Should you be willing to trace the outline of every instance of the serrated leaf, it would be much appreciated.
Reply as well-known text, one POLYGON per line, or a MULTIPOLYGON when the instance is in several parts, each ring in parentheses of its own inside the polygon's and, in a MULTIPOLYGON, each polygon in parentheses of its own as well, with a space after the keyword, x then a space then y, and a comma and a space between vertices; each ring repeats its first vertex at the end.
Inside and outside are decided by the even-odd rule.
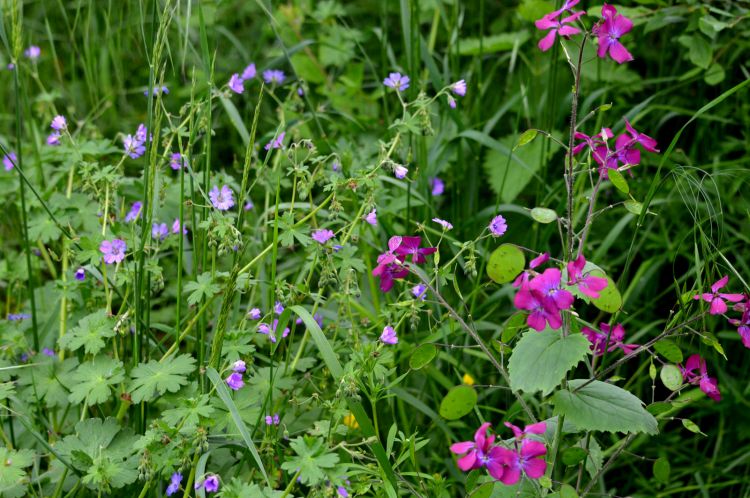
POLYGON ((0 447, 0 497, 7 498, 19 498, 25 496, 29 480, 26 472, 24 469, 31 466, 34 460, 34 451, 27 449, 12 450, 5 447, 0 447))
POLYGON ((678 346, 672 341, 668 339, 663 339, 654 343, 654 349, 663 357, 669 361, 673 363, 681 363, 683 360, 683 356, 682 352, 678 346))
POLYGON ((509 244, 503 244, 493 251, 489 259, 487 266, 487 272, 489 277, 497 283, 501 284, 513 281, 525 268, 525 257, 523 251, 515 245, 509 244))
POLYGON ((677 366, 668 364, 663 366, 660 372, 660 378, 665 387, 672 391, 676 391, 682 386, 683 380, 681 372, 677 366))
POLYGON ((607 171, 608 177, 611 183, 619 190, 626 194, 628 194, 630 190, 628 184, 626 180, 620 171, 616 169, 608 169, 607 171))
POLYGON ((221 291, 221 286, 213 283, 213 279, 209 271, 198 276, 196 281, 185 283, 184 291, 191 293, 188 297, 188 304, 195 305, 205 298, 206 299, 221 291))
POLYGON ((410 369, 418 370, 428 365, 433 360, 437 353, 436 347, 432 344, 422 344, 414 350, 409 360, 410 369))
POLYGON ((558 219, 558 215, 554 210, 546 208, 539 207, 535 207, 530 212, 532 219, 540 223, 546 224, 554 222, 558 219))
POLYGON ((439 414, 444 418, 448 420, 456 420, 470 413, 476 404, 478 396, 475 390, 471 387, 467 385, 460 385, 452 388, 443 399, 439 408, 439 414))
POLYGON ((75 351, 83 347, 86 354, 97 355, 106 345, 105 339, 111 338, 115 335, 114 326, 115 322, 113 318, 107 316, 106 311, 103 309, 88 315, 80 320, 78 326, 59 339, 60 346, 71 351, 75 351))
POLYGON ((80 365, 70 376, 72 381, 70 386, 71 392, 68 398, 71 403, 77 404, 85 401, 88 405, 104 403, 110 399, 113 389, 125 379, 125 373, 122 362, 102 355, 80 365))
POLYGON ((581 334, 571 334, 563 337, 559 332, 549 331, 539 332, 533 331, 527 331, 514 347, 509 362, 510 385, 513 390, 519 390, 529 393, 541 391, 543 395, 547 395, 562 382, 566 373, 584 359, 589 351, 590 345, 589 341, 581 334))
POLYGON ((281 467, 292 475, 300 471, 299 478, 302 483, 312 486, 319 484, 325 481, 327 476, 325 470, 334 468, 339 460, 338 455, 330 451, 321 438, 302 437, 298 437, 291 441, 290 446, 294 451, 296 456, 288 457, 281 467))
POLYGON ((575 379, 568 382, 568 389, 558 391, 554 394, 553 401, 556 415, 565 415, 567 420, 579 427, 584 427, 588 430, 595 430, 611 432, 658 434, 658 427, 656 419, 644 409, 643 404, 640 399, 620 387, 594 380, 590 382, 585 379, 575 379))
POLYGON ((195 359, 187 353, 176 357, 168 358, 163 364, 151 359, 148 363, 141 363, 135 367, 131 373, 132 379, 129 388, 133 403, 138 403, 149 400, 166 392, 175 392, 188 383, 188 375, 195 370, 195 359))

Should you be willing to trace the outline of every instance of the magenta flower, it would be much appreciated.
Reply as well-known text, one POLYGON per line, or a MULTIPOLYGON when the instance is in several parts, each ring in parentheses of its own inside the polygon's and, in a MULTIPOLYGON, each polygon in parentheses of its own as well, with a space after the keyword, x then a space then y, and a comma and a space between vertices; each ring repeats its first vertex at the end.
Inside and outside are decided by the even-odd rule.
MULTIPOLYGON (((277 341, 276 333, 278 325, 278 319, 274 319, 271 326, 265 323, 260 323, 258 326, 258 332, 265 335, 269 335, 269 339, 272 343, 276 343, 277 341)), ((290 330, 287 326, 284 330, 282 334, 282 339, 288 336, 290 330)))
POLYGON ((228 376, 225 380, 228 386, 233 390, 237 390, 241 389, 244 385, 243 377, 241 373, 233 372, 228 376))
POLYGON ((644 134, 640 133, 635 130, 627 119, 625 119, 625 123, 627 131, 631 134, 632 138, 637 142, 645 149, 650 152, 656 153, 661 152, 657 148, 657 141, 654 139, 644 134))
POLYGON ((53 119, 50 126, 53 130, 58 131, 64 131, 67 127, 67 122, 65 117, 61 115, 56 115, 53 119))
POLYGON ((561 288, 561 271, 557 268, 548 268, 543 273, 538 275, 529 282, 529 287, 532 291, 536 291, 547 299, 551 299, 559 310, 569 309, 572 305, 575 298, 570 292, 561 288))
MULTIPOLYGON (((438 248, 432 247, 420 248, 421 242, 421 237, 417 236, 405 236, 403 237, 399 237, 399 243, 394 251, 397 255, 405 257, 411 255, 413 263, 420 264, 426 262, 425 256, 436 252, 438 248)), ((391 240, 395 242, 393 236, 389 242, 389 247, 391 244, 391 240)))
POLYGON ((364 220, 369 224, 375 226, 377 225, 377 215, 375 207, 373 210, 366 215, 365 214, 364 220))
POLYGON ((603 59, 608 53, 611 58, 620 64, 633 60, 632 56, 619 40, 622 36, 630 32, 633 27, 633 22, 629 19, 618 13, 615 7, 605 3, 602 8, 602 14, 603 20, 595 25, 592 30, 593 34, 598 37, 599 48, 598 49, 598 56, 603 59))
POLYGON ((550 258, 550 254, 545 252, 541 254, 537 257, 531 260, 529 266, 532 270, 533 269, 546 263, 550 258))
POLYGON ((576 27, 567 25, 573 23, 586 13, 582 10, 560 20, 557 19, 561 12, 554 12, 546 15, 535 22, 537 29, 542 30, 549 30, 546 36, 539 41, 538 46, 543 52, 549 50, 554 44, 557 35, 567 38, 580 33, 580 29, 576 27))
POLYGON ((465 81, 466 80, 461 79, 451 85, 451 90, 457 95, 462 97, 465 96, 467 89, 467 85, 465 81))
POLYGON ((285 137, 285 132, 282 131, 279 135, 270 141, 264 146, 264 150, 279 149, 283 148, 283 141, 285 137))
POLYGON ((403 165, 397 164, 393 166, 394 175, 397 179, 401 179, 405 178, 408 173, 408 168, 403 165))
POLYGON ((393 327, 389 326, 385 326, 380 336, 380 341, 386 344, 390 345, 394 345, 398 343, 398 338, 396 332, 393 327))
POLYGON ((438 218, 433 218, 432 221, 442 226, 445 231, 451 230, 454 226, 449 222, 445 220, 438 218))
POLYGON ((575 145, 573 149, 573 154, 579 154, 584 148, 588 147, 592 154, 593 159, 601 166, 605 165, 609 151, 607 144, 607 141, 614 136, 612 130, 608 128, 602 128, 600 133, 592 137, 580 132, 575 132, 574 137, 575 140, 580 140, 581 142, 575 145))
POLYGON ((597 299, 600 295, 599 292, 608 286, 608 280, 604 277, 598 277, 588 274, 584 275, 583 272, 586 262, 584 255, 580 254, 576 260, 569 262, 567 266, 568 276, 568 285, 576 285, 581 293, 591 298, 597 299))
POLYGON ((119 263, 125 258, 126 244, 122 239, 113 239, 112 241, 104 240, 100 246, 100 250, 103 254, 103 258, 106 264, 119 263))
POLYGON ((391 72, 388 77, 384 79, 383 84, 388 87, 394 89, 399 92, 403 91, 409 88, 410 80, 408 76, 399 74, 398 72, 391 72))
POLYGON ((40 47, 33 45, 24 51, 24 55, 28 58, 34 61, 40 57, 41 51, 40 47))
POLYGON ((514 306, 519 309, 526 310, 531 312, 527 318, 527 324, 536 331, 541 332, 549 324, 550 329, 557 330, 562 326, 562 319, 559 308, 557 308, 554 300, 538 291, 529 288, 529 284, 523 284, 520 288, 514 298, 514 306))
POLYGON ((83 267, 79 267, 76 271, 74 275, 77 281, 84 281, 85 279, 86 273, 85 275, 85 270, 83 267))
POLYGON ((170 483, 166 489, 166 496, 171 496, 178 492, 180 488, 181 483, 183 476, 178 472, 174 472, 170 479, 170 483))
POLYGON ((335 236, 334 231, 327 229, 320 229, 313 232, 311 236, 313 240, 317 242, 322 245, 335 236))
POLYGON ((209 193, 209 197, 213 206, 218 210, 225 211, 233 207, 235 203, 232 190, 227 185, 223 185, 220 189, 215 185, 209 193))
POLYGON ((279 85, 283 83, 286 77, 283 71, 270 69, 263 72, 263 77, 264 81, 268 84, 277 84, 279 85))
POLYGON ((50 146, 57 146, 61 144, 60 140, 61 136, 62 135, 58 132, 53 132, 48 135, 46 140, 46 144, 50 146))
POLYGON ((540 422, 525 426, 523 430, 516 426, 508 422, 505 422, 504 425, 512 430, 516 439, 520 440, 524 439, 526 435, 531 434, 540 435, 546 433, 546 422, 540 422))
POLYGON ((578 4, 580 0, 566 0, 561 8, 551 13, 550 15, 554 15, 556 16, 566 11, 567 11, 571 10, 574 6, 578 4))
POLYGON ((712 315, 724 314, 727 310, 727 306, 724 300, 735 303, 740 301, 744 298, 742 294, 735 294, 719 293, 719 290, 725 286, 728 282, 728 275, 726 275, 711 286, 711 293, 698 294, 693 297, 696 301, 701 299, 711 304, 709 312, 712 315))
POLYGON ((741 338, 743 344, 746 348, 750 348, 750 296, 744 296, 745 302, 734 307, 739 311, 742 311, 742 315, 740 319, 729 319, 730 324, 738 327, 737 331, 741 338))
POLYGON ((582 334, 588 339, 591 344, 590 348, 593 352, 594 356, 602 356, 606 351, 611 352, 618 348, 622 350, 625 355, 630 355, 640 346, 637 344, 624 344, 625 332, 624 327, 620 324, 616 324, 613 330, 610 325, 602 322, 599 325, 601 332, 596 331, 588 327, 583 327, 582 334))
POLYGON ((463 471, 468 471, 479 468, 486 467, 490 475, 497 480, 501 479, 506 471, 505 467, 502 463, 505 457, 504 453, 510 451, 503 448, 493 446, 495 435, 486 435, 491 423, 484 423, 476 431, 474 437, 474 441, 468 441, 456 443, 450 446, 450 451, 456 455, 464 455, 457 460, 458 467, 463 471))
POLYGON ((13 169, 17 161, 17 157, 16 153, 11 151, 6 155, 4 155, 2 160, 5 170, 5 171, 9 171, 13 169))
POLYGON ((391 252, 387 252, 380 255, 377 260, 378 264, 372 271, 372 275, 380 279, 380 289, 384 292, 389 292, 393 286, 396 279, 404 279, 409 273, 408 269, 402 266, 402 261, 400 261, 396 255, 391 252))
POLYGON ((522 439, 521 444, 520 451, 518 452, 503 448, 497 448, 502 452, 499 459, 501 463, 505 468, 503 474, 497 479, 507 485, 512 485, 518 482, 522 472, 528 477, 532 479, 538 479, 543 476, 546 471, 547 466, 544 456, 546 453, 546 446, 540 442, 527 439, 522 439))
POLYGON ((257 73, 256 67, 254 63, 251 63, 244 69, 241 75, 241 80, 246 80, 251 79, 255 77, 257 73))
POLYGON ((132 204, 131 208, 125 218, 125 222, 132 222, 137 220, 141 214, 142 204, 140 201, 137 201, 132 204))
POLYGON ((433 196, 439 196, 444 193, 445 185, 442 179, 438 177, 430 178, 431 194, 433 196))
POLYGON ((707 371, 706 362, 699 355, 695 354, 689 357, 684 367, 678 364, 684 380, 689 383, 695 385, 699 385, 700 389, 709 397, 717 402, 721 400, 721 394, 718 388, 717 378, 709 377, 707 371), (699 373, 694 373, 697 368, 699 373))
POLYGON ((262 314, 260 309, 258 308, 252 308, 248 313, 248 317, 254 320, 257 320, 261 318, 262 314))
POLYGON ((490 231, 494 237, 499 237, 505 234, 507 227, 507 223, 505 219, 502 215, 496 215, 491 221, 488 227, 490 231))
POLYGON ((233 73, 228 83, 228 87, 234 92, 241 95, 244 91, 244 87, 243 80, 237 73, 233 73))

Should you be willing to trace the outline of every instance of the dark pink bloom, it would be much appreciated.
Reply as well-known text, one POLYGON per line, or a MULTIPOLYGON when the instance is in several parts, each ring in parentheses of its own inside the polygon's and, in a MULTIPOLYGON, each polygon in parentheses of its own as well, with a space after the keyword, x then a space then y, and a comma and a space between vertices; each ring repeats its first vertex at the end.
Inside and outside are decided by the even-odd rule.
POLYGON ((420 264, 426 262, 425 256, 436 252, 438 248, 432 247, 420 248, 421 241, 421 237, 417 236, 405 236, 401 238, 401 242, 395 250, 395 253, 400 256, 405 256, 412 255, 412 261, 416 264, 420 264))
POLYGON ((518 482, 522 472, 528 477, 532 479, 538 479, 543 476, 546 471, 547 464, 544 458, 546 454, 546 446, 540 442, 527 439, 523 439, 518 452, 507 449, 501 448, 502 453, 500 457, 502 463, 505 467, 503 475, 498 479, 506 485, 512 485, 518 482))
POLYGON ((541 254, 537 257, 531 260, 529 266, 532 270, 533 269, 549 261, 550 257, 549 253, 546 253, 546 252, 541 254))
POLYGON ((607 141, 614 136, 612 130, 608 128, 602 128, 600 133, 591 137, 581 132, 575 132, 574 139, 580 141, 580 143, 576 144, 573 149, 573 154, 577 154, 587 147, 590 149, 593 158, 600 166, 604 166, 606 162, 609 149, 607 145, 607 141))
POLYGON ((645 150, 656 153, 661 152, 656 147, 658 142, 654 139, 644 134, 640 133, 635 130, 627 119, 625 119, 626 129, 631 134, 632 138, 642 146, 645 150))
POLYGON ((637 344, 624 344, 625 332, 623 325, 618 323, 612 330, 609 324, 605 323, 600 323, 599 327, 601 332, 596 331, 588 327, 583 327, 582 334, 592 343, 590 348, 595 356, 600 356, 604 354, 605 350, 611 352, 618 348, 622 350, 625 355, 629 355, 640 346, 637 344))
POLYGON ((725 300, 734 303, 741 301, 743 298, 743 294, 737 294, 719 293, 719 290, 725 286, 728 282, 728 275, 726 275, 711 286, 711 293, 698 294, 693 297, 696 300, 703 300, 706 302, 710 303, 710 308, 709 313, 713 315, 724 314, 727 310, 727 306, 725 300))
POLYGON ((562 325, 562 318, 554 300, 544 295, 540 292, 532 289, 528 285, 522 285, 514 299, 514 304, 516 308, 531 311, 526 321, 530 327, 540 332, 545 329, 547 322, 552 329, 559 329, 562 325))
POLYGON ((709 377, 707 371, 706 362, 699 355, 695 354, 689 357, 684 367, 682 365, 678 365, 685 381, 694 385, 699 385, 700 389, 708 396, 717 402, 721 400, 721 394, 718 388, 717 378, 709 377), (699 373, 694 373, 697 368, 699 373))
POLYGON ((584 255, 580 254, 576 260, 569 262, 567 266, 568 274, 568 285, 576 285, 581 293, 589 297, 594 299, 599 297, 599 292, 605 288, 608 284, 607 278, 602 277, 598 277, 582 273, 586 263, 584 255))
POLYGON ((522 430, 518 427, 508 422, 505 422, 504 425, 512 430, 516 439, 520 440, 525 438, 524 437, 529 434, 533 434, 540 435, 545 433, 546 429, 546 422, 540 422, 526 426, 522 430))
POLYGON ((743 345, 747 348, 750 348, 750 296, 744 296, 745 302, 735 306, 735 310, 742 311, 742 315, 740 319, 730 319, 729 322, 738 327, 738 332, 742 340, 743 345))
POLYGON ((620 43, 619 39, 633 29, 633 24, 631 20, 618 13, 615 7, 605 3, 602 9, 602 14, 603 20, 596 24, 592 30, 594 35, 598 37, 599 48, 598 49, 598 56, 603 59, 608 53, 612 59, 621 64, 625 62, 633 60, 632 56, 624 46, 620 43))
POLYGON ((552 300, 557 308, 561 310, 570 308, 574 301, 574 296, 568 291, 561 288, 561 271, 557 268, 548 268, 542 274, 538 275, 530 281, 528 285, 531 290, 539 292, 544 297, 552 300))
POLYGON ((581 1, 579 0, 566 0, 563 4, 561 8, 555 11, 548 15, 552 15, 556 16, 566 11, 570 10, 581 1))
POLYGON ((377 260, 378 264, 372 271, 373 276, 380 278, 380 290, 387 293, 393 287, 395 279, 403 279, 409 274, 408 269, 402 266, 402 261, 400 261, 396 255, 390 252, 387 252, 380 255, 377 260))
POLYGON ((576 27, 567 25, 573 23, 586 13, 583 11, 574 13, 571 15, 560 20, 556 18, 562 13, 558 11, 546 15, 535 22, 537 29, 542 30, 549 30, 546 36, 539 41, 538 46, 542 51, 548 51, 554 44, 555 39, 557 35, 565 38, 580 33, 580 29, 576 27))
POLYGON ((505 470, 501 462, 501 458, 503 458, 503 451, 509 451, 498 447, 492 447, 495 439, 495 435, 487 435, 487 431, 491 425, 490 423, 484 423, 475 431, 474 441, 468 441, 452 444, 449 450, 455 454, 464 455, 458 459, 457 464, 460 469, 464 471, 486 467, 493 478, 500 480, 505 470))

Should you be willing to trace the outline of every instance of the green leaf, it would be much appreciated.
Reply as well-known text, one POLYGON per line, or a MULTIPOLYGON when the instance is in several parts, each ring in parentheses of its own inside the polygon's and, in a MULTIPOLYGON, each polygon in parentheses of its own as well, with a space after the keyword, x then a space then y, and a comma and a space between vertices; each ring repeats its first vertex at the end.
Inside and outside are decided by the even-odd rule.
POLYGON ((34 451, 27 449, 22 449, 15 451, 5 447, 0 447, 0 497, 7 498, 19 498, 26 495, 26 490, 29 480, 26 472, 24 469, 31 466, 34 460, 34 451))
POLYGON ((525 268, 525 257, 523 251, 515 245, 509 244, 503 244, 493 251, 489 259, 487 266, 487 272, 490 278, 497 283, 501 284, 513 281, 525 268))
POLYGON ((642 203, 639 202, 633 199, 629 199, 624 202, 624 207, 630 212, 636 215, 640 215, 642 211, 643 207, 642 203))
POLYGON ((443 399, 439 408, 439 414, 444 418, 450 420, 457 420, 471 412, 476 404, 478 397, 476 392, 472 387, 465 385, 460 385, 452 388, 443 399))
POLYGON ((668 402, 654 402, 646 407, 646 410, 653 415, 656 416, 662 413, 669 412, 672 408, 672 404, 668 402))
POLYGON ((68 398, 71 403, 77 404, 83 402, 90 405, 103 403, 109 400, 113 389, 125 379, 125 373, 122 362, 103 355, 95 357, 91 361, 80 364, 76 370, 71 374, 71 392, 68 398))
POLYGON ((75 351, 83 347, 86 354, 97 355, 106 345, 105 339, 115 336, 114 328, 115 322, 113 318, 107 316, 106 311, 102 309, 87 316, 80 320, 78 326, 68 333, 59 339, 60 346, 71 351, 75 351))
POLYGON ((665 387, 672 391, 676 391, 682 386, 683 382, 683 378, 681 372, 677 366, 668 364, 668 365, 663 366, 660 372, 660 378, 665 387))
POLYGON ((477 38, 468 38, 460 41, 458 55, 477 55, 512 50, 514 46, 523 44, 529 37, 528 31, 521 31, 519 32, 505 33, 477 38))
POLYGON ((590 348, 590 342, 581 334, 570 334, 564 337, 558 332, 550 331, 538 332, 530 330, 525 333, 514 347, 509 362, 510 385, 513 390, 519 390, 529 393, 541 391, 543 395, 547 395, 562 382, 567 372, 585 358, 590 348))
POLYGON ((575 379, 568 382, 568 390, 561 390, 556 392, 553 398, 556 414, 565 415, 567 419, 578 427, 593 430, 612 432, 658 434, 658 428, 656 419, 644 409, 641 400, 620 387, 595 380, 590 382, 585 379, 575 379))
POLYGON ((710 332, 703 332, 701 337, 701 341, 705 344, 714 348, 719 354, 723 356, 725 360, 728 359, 722 346, 715 335, 710 332))
POLYGON ((654 349, 663 357, 669 361, 673 363, 681 363, 683 360, 683 356, 682 352, 678 346, 672 341, 668 339, 663 339, 658 341, 654 345, 654 349))
POLYGON ((197 276, 197 281, 185 283, 184 291, 191 293, 188 297, 188 302, 190 305, 194 305, 206 298, 212 297, 215 294, 221 290, 221 286, 213 283, 213 281, 210 271, 197 276))
POLYGON ((526 327, 526 322, 527 316, 523 313, 518 313, 511 316, 504 325, 502 330, 501 341, 506 344, 507 344, 517 335, 519 331, 526 327))
POLYGON ((219 98, 226 111, 230 121, 239 134, 243 141, 243 145, 247 145, 250 141, 250 135, 234 103, 229 99, 220 94, 219 93, 219 98))
POLYGON ((554 210, 540 207, 536 207, 531 210, 531 218, 540 223, 546 224, 554 222, 558 219, 558 215, 554 210))
POLYGON ((713 55, 713 50, 708 40, 703 36, 697 33, 691 36, 689 35, 683 35, 678 38, 679 42, 688 49, 688 58, 694 65, 706 70, 711 62, 713 55))
POLYGON ((612 184, 619 190, 626 194, 630 192, 628 184, 626 180, 620 171, 616 169, 608 169, 607 171, 608 177, 612 184))
POLYGON ((422 344, 415 349, 411 355, 409 362, 410 368, 414 370, 418 370, 428 365, 433 360, 437 353, 436 347, 432 344, 422 344))
POLYGON ((539 132, 535 129, 530 129, 521 134, 514 149, 525 145, 529 143, 535 139, 539 132))
POLYGON ((214 407, 209 405, 209 396, 206 394, 192 397, 178 397, 178 406, 163 411, 162 416, 163 420, 172 427, 181 426, 180 432, 185 433, 191 432, 200 424, 201 420, 209 418, 215 411, 214 407))
POLYGON ((622 297, 613 280, 602 272, 597 270, 591 272, 591 275, 603 277, 607 277, 608 285, 604 289, 600 291, 600 296, 595 299, 591 299, 592 304, 599 309, 608 313, 614 313, 620 310, 623 304, 622 297))
POLYGON ((330 452, 329 448, 324 444, 324 440, 320 438, 306 437, 298 437, 291 441, 290 446, 294 451, 296 456, 286 458, 286 462, 282 463, 281 468, 287 471, 290 475, 294 475, 299 471, 299 478, 304 485, 315 486, 325 481, 327 477, 326 470, 334 468, 340 459, 337 454, 330 452))
POLYGON ((706 434, 702 432, 697 424, 688 419, 682 419, 681 421, 683 426, 688 430, 694 433, 699 434, 706 436, 706 434))
POLYGON ((576 491, 573 487, 567 484, 562 484, 560 490, 550 494, 546 496, 549 498, 578 498, 579 496, 576 491))
POLYGON ((716 63, 712 63, 706 71, 704 75, 704 81, 709 85, 714 86, 720 83, 725 80, 726 74, 724 68, 720 64, 716 63))
POLYGON ((587 457, 588 453, 583 447, 574 446, 565 449, 562 453, 562 462, 567 466, 571 466, 576 465, 581 462, 587 457))
POLYGON ((671 469, 668 459, 665 457, 661 457, 656 459, 653 465, 653 474, 655 479, 663 483, 669 483, 669 480, 671 469))
POLYGON ((176 357, 170 357, 163 363, 153 360, 146 363, 141 363, 135 367, 131 373, 132 381, 129 387, 133 403, 138 403, 149 400, 166 392, 175 392, 188 383, 188 375, 195 370, 195 359, 187 353, 176 357))

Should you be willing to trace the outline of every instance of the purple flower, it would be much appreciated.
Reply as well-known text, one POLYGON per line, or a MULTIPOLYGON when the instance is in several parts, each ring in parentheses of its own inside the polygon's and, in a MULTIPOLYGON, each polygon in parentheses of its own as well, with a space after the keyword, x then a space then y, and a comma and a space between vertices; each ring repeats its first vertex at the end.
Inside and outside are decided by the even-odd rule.
POLYGON ((611 58, 620 64, 633 60, 632 56, 624 46, 620 43, 619 39, 633 29, 633 23, 630 19, 618 14, 615 7, 605 3, 602 8, 602 14, 603 20, 596 24, 592 30, 593 34, 598 37, 598 56, 603 59, 608 53, 611 58))
POLYGON ((408 89, 410 80, 408 76, 399 74, 398 72, 391 72, 388 77, 384 79, 383 84, 388 87, 392 88, 400 92, 404 90, 408 89))
POLYGON ((505 219, 502 215, 498 215, 492 219, 488 227, 493 236, 497 237, 501 236, 505 234, 507 229, 507 223, 505 219))
POLYGON ((244 91, 243 79, 236 73, 233 73, 228 83, 228 87, 234 92, 241 95, 244 91))
POLYGON ((377 225, 377 218, 376 209, 374 208, 373 210, 366 215, 365 214, 364 220, 369 224, 374 226, 377 225))
POLYGON ((170 479, 170 483, 166 489, 166 495, 171 496, 179 491, 182 479, 182 475, 178 472, 172 474, 170 479))
MULTIPOLYGON (((269 340, 273 343, 277 342, 276 332, 278 325, 278 319, 274 319, 271 326, 265 323, 260 323, 258 326, 258 332, 265 335, 269 335, 269 340)), ((282 339, 286 337, 289 334, 290 330, 287 326, 282 334, 282 339)))
POLYGON ((302 87, 301 86, 297 88, 297 93, 300 97, 304 96, 304 91, 302 87))
POLYGON ((264 81, 268 84, 277 84, 279 85, 283 83, 286 77, 283 71, 279 70, 270 69, 263 71, 263 77, 264 81))
POLYGON ((527 324, 535 330, 541 332, 549 323, 549 327, 555 330, 559 329, 562 325, 562 319, 560 312, 553 299, 549 298, 537 290, 531 289, 527 283, 521 286, 514 298, 514 305, 517 309, 526 310, 531 312, 527 318, 527 324))
POLYGON ((437 223, 441 225, 445 231, 451 230, 454 226, 449 222, 445 220, 443 220, 439 218, 433 218, 432 221, 437 223))
POLYGON ((244 211, 249 211, 253 209, 254 207, 254 205, 252 201, 250 200, 248 200, 243 207, 244 211))
POLYGON ((187 165, 187 159, 182 156, 178 151, 170 155, 170 166, 174 171, 178 170, 187 165))
POLYGON ((51 128, 56 131, 62 131, 66 129, 67 127, 67 122, 65 117, 61 115, 56 115, 53 119, 51 123, 51 128))
POLYGON ((338 160, 334 160, 331 165, 332 169, 334 172, 338 172, 341 171, 341 164, 338 160))
POLYGON ((234 206, 235 202, 233 198, 233 192, 227 185, 223 185, 220 189, 215 185, 209 193, 209 197, 213 206, 220 211, 224 211, 228 210, 234 206))
POLYGON ((578 20, 585 12, 581 11, 559 20, 557 18, 561 12, 554 12, 546 15, 535 22, 537 29, 542 30, 549 30, 546 36, 539 41, 538 46, 543 52, 549 50, 553 45, 557 35, 567 38, 573 35, 580 33, 580 29, 573 26, 567 26, 578 20))
POLYGON ((42 353, 44 355, 50 357, 54 357, 56 356, 55 351, 49 348, 43 348, 42 353))
POLYGON ((251 63, 244 69, 241 75, 242 80, 244 80, 251 79, 255 77, 257 72, 256 67, 254 63, 251 63))
POLYGON ((166 223, 162 223, 160 224, 155 222, 152 226, 152 238, 156 240, 164 240, 169 232, 166 223))
POLYGON ((604 354, 605 350, 611 352, 618 348, 622 350, 625 355, 629 355, 640 346, 637 344, 624 344, 625 332, 623 325, 618 323, 613 329, 606 323, 600 323, 599 327, 602 332, 598 332, 588 327, 582 327, 582 334, 588 339, 591 344, 590 348, 595 356, 600 356, 604 354))
POLYGON ((28 58, 32 60, 36 60, 40 57, 41 51, 40 47, 33 45, 24 51, 24 55, 28 58))
POLYGON ((235 391, 241 389, 244 385, 243 377, 241 373, 237 372, 233 372, 225 379, 228 386, 235 391))
POLYGON ((217 475, 210 474, 201 482, 200 487, 197 483, 195 489, 197 489, 202 486, 206 492, 212 493, 218 491, 219 487, 219 480, 217 475))
POLYGON ((106 264, 119 263, 125 258, 126 244, 122 239, 114 239, 111 241, 106 240, 101 243, 100 250, 102 252, 104 260, 106 264))
POLYGON ((320 229, 313 232, 311 238, 320 244, 325 244, 329 240, 335 236, 334 231, 327 229, 320 229))
POLYGON ((465 96, 467 90, 467 86, 465 80, 461 79, 451 85, 451 90, 457 95, 462 97, 465 96))
POLYGON ((392 326, 386 326, 383 330, 382 334, 380 336, 380 341, 384 343, 390 345, 394 345, 398 343, 398 338, 396 333, 392 326))
POLYGON ((125 222, 132 222, 138 219, 141 213, 142 205, 143 204, 139 201, 134 202, 125 218, 125 222))
MULTIPOLYGON (((167 86, 163 85, 160 87, 154 87, 153 92, 153 96, 161 95, 164 94, 168 95, 169 93, 167 86)), ((149 90, 147 89, 143 92, 144 96, 148 97, 149 95, 149 90)))
POLYGON ((276 315, 280 315, 284 312, 285 308, 281 302, 277 301, 276 301, 273 308, 274 312, 276 315))
POLYGON ((283 141, 285 137, 285 132, 281 132, 278 136, 270 141, 264 146, 264 150, 279 149, 283 148, 283 141))
POLYGON ((30 318, 31 316, 30 314, 22 313, 17 313, 13 314, 8 314, 7 316, 7 320, 10 321, 21 321, 30 318))
POLYGON ((265 415, 265 421, 266 425, 279 425, 280 423, 280 418, 278 413, 274 413, 273 416, 269 415, 265 415))
POLYGON ((48 136, 46 140, 46 144, 50 146, 56 146, 60 145, 60 140, 61 134, 58 132, 53 132, 48 135, 48 136))
POLYGON ((456 109, 457 105, 457 103, 455 99, 452 96, 448 95, 447 94, 447 99, 449 107, 452 109, 456 109))
POLYGON ((422 284, 418 284, 412 288, 411 292, 415 297, 416 298, 422 301, 426 300, 426 293, 427 289, 426 285, 422 284))
POLYGON ((260 319, 262 314, 259 308, 252 308, 248 313, 248 317, 254 320, 256 320, 260 319))
MULTIPOLYGON (((173 223, 171 228, 172 234, 176 234, 180 233, 181 225, 179 218, 176 218, 173 223)), ((182 227, 182 234, 187 234, 188 232, 187 228, 182 227)))
POLYGON ((574 296, 568 291, 561 288, 561 272, 559 268, 548 268, 542 273, 533 278, 528 284, 529 289, 536 291, 547 299, 551 299, 556 307, 561 310, 570 308, 575 300, 574 296))
POLYGON ((439 196, 444 193, 445 185, 442 179, 438 177, 430 178, 431 194, 434 196, 439 196))
POLYGON ((143 143, 148 139, 152 138, 148 136, 148 134, 146 126, 142 123, 140 123, 136 131, 135 135, 135 139, 143 143))
POLYGON ((394 175, 397 179, 401 179, 405 178, 408 173, 408 168, 402 165, 398 164, 397 164, 393 166, 394 175))
POLYGON ((79 267, 76 271, 74 275, 76 280, 80 281, 84 281, 85 279, 85 270, 83 267, 79 267))
POLYGON ((9 171, 14 168, 15 163, 17 162, 17 158, 16 153, 11 151, 9 154, 3 156, 2 162, 6 171, 9 171))
POLYGON ((246 364, 245 362, 241 360, 236 360, 233 364, 232 368, 234 372, 239 373, 244 373, 246 370, 246 364))
POLYGON ((145 146, 143 145, 143 141, 141 141, 131 135, 127 135, 123 140, 123 144, 124 148, 126 154, 133 159, 136 159, 142 156, 145 152, 145 146))

